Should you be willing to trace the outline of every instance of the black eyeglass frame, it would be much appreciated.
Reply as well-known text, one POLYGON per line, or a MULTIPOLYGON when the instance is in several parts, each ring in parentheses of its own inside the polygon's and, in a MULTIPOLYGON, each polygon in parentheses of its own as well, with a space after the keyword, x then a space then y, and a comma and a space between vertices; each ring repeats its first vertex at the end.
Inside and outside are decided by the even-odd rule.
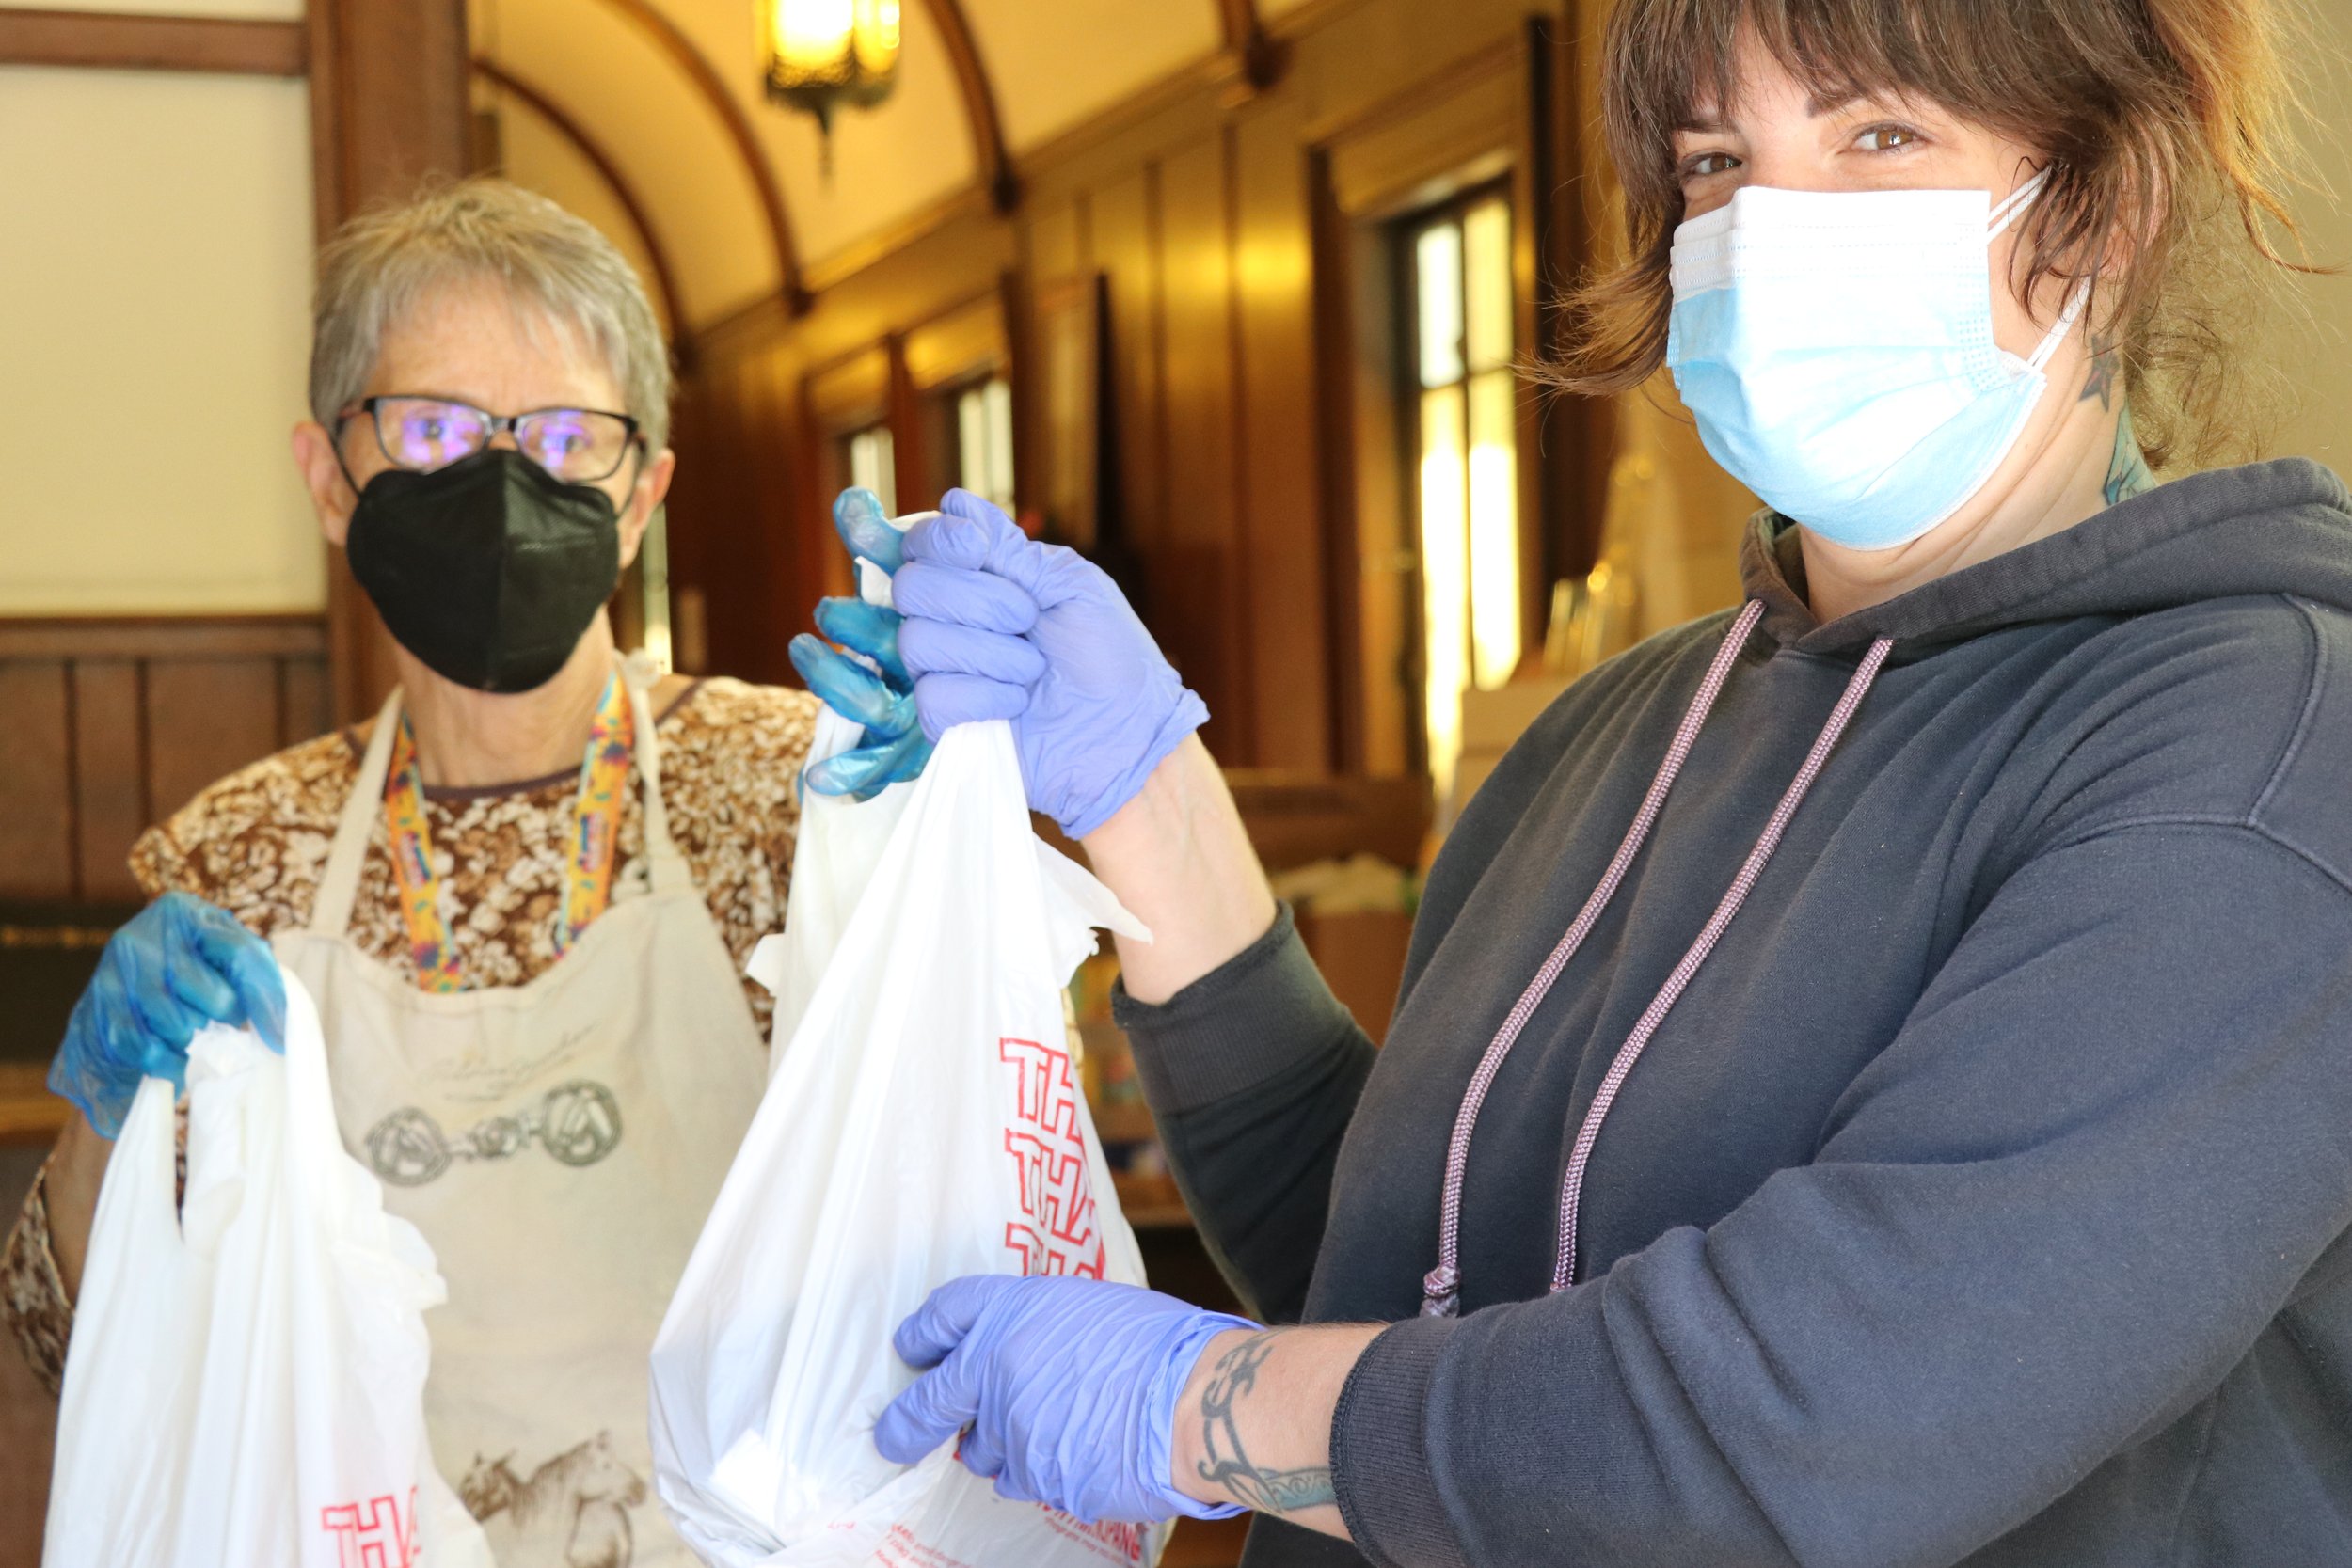
POLYGON ((599 483, 616 474, 633 450, 643 458, 646 443, 640 421, 626 413, 568 405, 556 405, 502 416, 457 399, 421 393, 372 395, 350 406, 338 417, 339 426, 363 414, 368 417, 381 455, 397 469, 409 472, 434 472, 406 466, 391 451, 382 428, 380 405, 390 403, 430 402, 480 416, 488 425, 482 451, 501 435, 511 436, 520 448, 519 423, 527 420, 552 414, 583 414, 621 420, 626 430, 625 440, 610 469, 593 476, 554 476, 568 483, 599 483))

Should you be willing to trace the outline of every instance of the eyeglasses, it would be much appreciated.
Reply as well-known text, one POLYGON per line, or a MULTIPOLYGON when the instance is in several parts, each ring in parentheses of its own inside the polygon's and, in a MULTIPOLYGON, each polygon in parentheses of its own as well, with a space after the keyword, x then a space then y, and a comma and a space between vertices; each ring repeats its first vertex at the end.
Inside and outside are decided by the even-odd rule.
POLYGON ((596 483, 615 473, 631 449, 643 444, 637 420, 624 414, 579 408, 548 408, 507 417, 451 400, 411 396, 380 396, 364 399, 342 417, 346 420, 365 414, 371 418, 381 451, 396 467, 430 473, 482 451, 501 434, 511 435, 517 450, 554 477, 568 483, 596 483))

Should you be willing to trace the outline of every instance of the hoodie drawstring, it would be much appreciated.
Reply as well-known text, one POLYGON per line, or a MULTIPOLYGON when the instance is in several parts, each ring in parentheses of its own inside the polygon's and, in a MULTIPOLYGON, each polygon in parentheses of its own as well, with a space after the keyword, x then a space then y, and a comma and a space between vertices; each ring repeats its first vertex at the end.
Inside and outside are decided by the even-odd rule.
MULTIPOLYGON (((1454 1316, 1459 1307, 1459 1218, 1470 1145, 1485 1098, 1529 1020, 1613 899, 1646 838, 1739 655, 1764 612, 1761 601, 1750 601, 1736 619, 1708 669, 1624 839, 1584 906, 1529 983, 1485 1052, 1465 1093, 1450 1140, 1441 1195, 1438 1263, 1424 1278, 1422 1316, 1454 1316)), ((1868 648, 1801 768, 1713 914, 1622 1044, 1579 1130, 1563 1184, 1552 1291, 1574 1284, 1579 1211, 1584 1177, 1603 1122, 1627 1078, 1655 1032, 1708 958, 1766 867, 1801 803, 1891 653, 1892 641, 1881 638, 1868 648)))

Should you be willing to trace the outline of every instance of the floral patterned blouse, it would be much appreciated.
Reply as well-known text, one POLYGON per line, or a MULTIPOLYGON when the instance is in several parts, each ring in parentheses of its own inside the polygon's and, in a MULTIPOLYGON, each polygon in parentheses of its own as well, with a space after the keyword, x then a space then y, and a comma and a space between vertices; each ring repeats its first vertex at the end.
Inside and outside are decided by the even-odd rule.
MULTIPOLYGON (((818 704, 806 692, 710 678, 682 691, 657 718, 667 819, 729 951, 739 967, 760 937, 781 927, 798 823, 797 780, 811 742, 818 704)), ((307 922, 342 805, 356 781, 364 737, 345 730, 295 746, 217 782, 135 844, 129 863, 148 897, 181 889, 225 908, 264 939, 307 922)), ((425 789, 428 827, 437 871, 459 917, 453 929, 468 989, 522 985, 554 963, 553 929, 564 889, 564 854, 578 770, 502 786, 425 789)), ((50 1244, 44 1167, 0 1254, 0 1307, 36 1374, 55 1391, 60 1380, 72 1313, 50 1244)), ((366 952, 405 973, 410 957, 380 814, 355 899, 350 938, 366 952)), ((633 790, 624 803, 612 896, 617 904, 647 891, 641 809, 633 790)), ((746 1000, 763 1035, 771 1023, 768 993, 746 979, 746 1000)))

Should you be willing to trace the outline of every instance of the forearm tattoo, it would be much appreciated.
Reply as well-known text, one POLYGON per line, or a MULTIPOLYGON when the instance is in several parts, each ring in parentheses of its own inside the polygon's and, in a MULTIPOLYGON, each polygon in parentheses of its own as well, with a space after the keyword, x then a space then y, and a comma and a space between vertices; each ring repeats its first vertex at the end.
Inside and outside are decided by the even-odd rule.
POLYGON ((1222 1489, 1248 1509, 1279 1514, 1336 1503, 1336 1495, 1329 1466, 1270 1470, 1254 1464, 1246 1451, 1238 1418, 1238 1405, 1255 1391, 1259 1371, 1270 1355, 1274 1341, 1291 1330, 1279 1328, 1258 1333, 1221 1355, 1201 1396, 1204 1458, 1198 1467, 1199 1480, 1222 1489))

